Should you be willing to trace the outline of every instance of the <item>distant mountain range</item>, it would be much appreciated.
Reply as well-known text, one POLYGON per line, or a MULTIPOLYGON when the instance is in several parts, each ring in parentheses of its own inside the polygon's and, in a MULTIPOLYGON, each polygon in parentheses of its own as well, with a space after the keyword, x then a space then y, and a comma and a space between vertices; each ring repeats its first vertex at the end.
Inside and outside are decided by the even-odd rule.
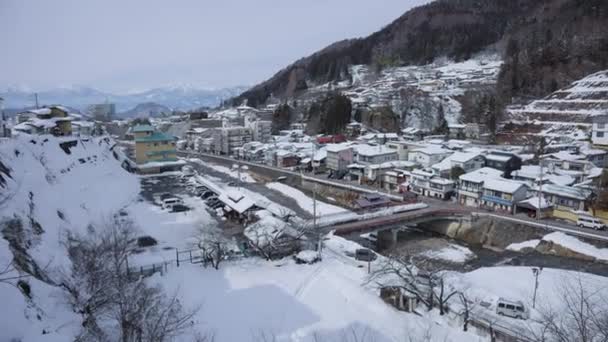
MULTIPOLYGON (((162 87, 134 93, 124 94, 116 94, 105 92, 89 87, 60 88, 37 92, 40 105, 62 104, 85 111, 89 105, 107 102, 116 104, 116 109, 119 115, 123 112, 130 114, 138 105, 153 103, 174 110, 188 110, 203 107, 214 107, 219 105, 221 101, 236 96, 248 88, 243 86, 213 90, 182 86, 175 86, 171 87, 162 87)), ((35 106, 35 92, 18 89, 10 88, 5 91, 0 91, 0 97, 4 98, 6 108, 23 108, 35 106)))

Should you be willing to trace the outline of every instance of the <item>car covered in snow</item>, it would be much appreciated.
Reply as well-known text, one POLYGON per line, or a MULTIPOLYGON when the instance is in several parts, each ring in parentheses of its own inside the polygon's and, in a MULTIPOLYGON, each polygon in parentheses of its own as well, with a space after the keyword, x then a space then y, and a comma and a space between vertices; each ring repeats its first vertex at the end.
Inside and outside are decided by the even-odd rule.
POLYGON ((181 198, 175 197, 170 197, 162 200, 162 208, 172 210, 174 205, 183 205, 183 202, 181 198))
POLYGON ((522 319, 529 319, 529 314, 525 307, 521 301, 511 301, 503 298, 499 298, 497 302, 496 311, 497 314, 513 318, 522 319))

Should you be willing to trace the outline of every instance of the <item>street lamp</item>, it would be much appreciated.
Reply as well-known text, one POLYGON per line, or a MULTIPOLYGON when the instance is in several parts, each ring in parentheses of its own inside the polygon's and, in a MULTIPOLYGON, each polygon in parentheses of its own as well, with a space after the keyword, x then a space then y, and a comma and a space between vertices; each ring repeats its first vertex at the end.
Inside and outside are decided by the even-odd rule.
POLYGON ((533 302, 532 307, 535 308, 535 306, 537 291, 539 283, 538 280, 539 276, 541 273, 543 269, 543 267, 537 268, 539 267, 533 267, 532 269, 533 275, 535 279, 534 289, 533 296, 533 302))

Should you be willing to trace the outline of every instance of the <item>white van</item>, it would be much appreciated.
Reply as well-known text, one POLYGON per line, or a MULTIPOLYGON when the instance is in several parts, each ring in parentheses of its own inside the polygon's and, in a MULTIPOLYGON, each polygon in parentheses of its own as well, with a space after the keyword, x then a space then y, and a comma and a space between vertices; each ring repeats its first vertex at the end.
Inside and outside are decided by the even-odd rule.
POLYGON ((183 204, 183 201, 179 198, 175 197, 171 197, 163 200, 162 204, 162 208, 171 210, 175 204, 183 204))
POLYGON ((496 309, 497 314, 514 318, 521 319, 529 319, 529 314, 521 301, 510 301, 503 298, 499 298, 496 309))
POLYGON ((582 228, 586 228, 598 230, 604 230, 606 229, 606 225, 601 220, 594 217, 588 216, 579 216, 577 221, 577 225, 582 228))

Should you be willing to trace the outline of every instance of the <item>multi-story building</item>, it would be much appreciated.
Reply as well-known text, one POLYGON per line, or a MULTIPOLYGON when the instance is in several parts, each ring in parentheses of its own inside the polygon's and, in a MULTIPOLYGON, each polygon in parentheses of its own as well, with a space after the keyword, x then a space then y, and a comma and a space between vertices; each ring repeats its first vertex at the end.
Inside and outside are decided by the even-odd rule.
POLYGON ((493 151, 484 157, 486 157, 486 166, 503 171, 504 177, 511 178, 511 172, 517 170, 521 168, 522 162, 521 158, 513 153, 500 151, 493 151))
POLYGON ((100 121, 111 121, 114 117, 116 113, 116 109, 115 104, 111 103, 106 103, 102 104, 94 104, 88 107, 89 111, 94 119, 100 121))
POLYGON ((135 155, 136 163, 140 165, 152 162, 177 162, 176 149, 176 138, 160 132, 155 131, 153 127, 149 125, 137 125, 131 129, 135 142, 135 155))
POLYGON ((354 155, 353 148, 347 144, 328 144, 325 148, 327 153, 326 162, 326 167, 334 177, 340 177, 344 175, 348 170, 348 165, 352 164, 354 159, 354 155))
POLYGON ((483 186, 483 195, 481 199, 481 207, 486 209, 514 214, 516 208, 516 204, 526 198, 527 190, 527 186, 518 182, 505 179, 491 179, 489 180, 485 180, 483 186))
POLYGON ((436 177, 433 173, 422 170, 415 170, 411 172, 411 185, 412 191, 424 196, 442 199, 449 199, 455 191, 455 182, 441 177, 436 177))
POLYGON ((502 171, 486 167, 479 169, 459 176, 459 180, 458 199, 460 204, 473 207, 479 207, 481 202, 481 198, 483 194, 483 187, 484 181, 492 179, 497 179, 502 177, 503 173, 502 171))
POLYGON ((453 151, 445 149, 439 146, 435 145, 431 145, 426 147, 412 150, 408 156, 408 160, 416 162, 424 167, 429 167, 440 162, 447 157, 451 155, 453 151))
POLYGON ((213 136, 215 145, 214 152, 220 154, 230 155, 234 153, 236 149, 242 147, 246 143, 252 141, 252 132, 250 128, 244 127, 228 127, 219 129, 215 131, 213 136))
POLYGON ((470 172, 484 167, 485 161, 484 156, 478 153, 472 152, 456 152, 449 156, 440 162, 432 166, 433 171, 438 175, 445 178, 449 178, 451 176, 450 174, 453 168, 459 168, 466 173, 466 172, 470 172))
POLYGON ((398 160, 398 155, 397 151, 382 145, 375 146, 365 144, 361 145, 355 145, 356 157, 356 162, 360 164, 366 165, 373 164, 380 164, 385 162, 398 160))
POLYGON ((591 138, 594 145, 604 146, 608 146, 608 114, 606 115, 598 115, 593 118, 592 130, 592 134, 591 138))
POLYGON ((245 126, 251 129, 252 133, 252 137, 253 141, 259 141, 257 142, 268 143, 271 139, 271 129, 272 125, 271 121, 255 120, 251 121, 245 120, 245 126))

